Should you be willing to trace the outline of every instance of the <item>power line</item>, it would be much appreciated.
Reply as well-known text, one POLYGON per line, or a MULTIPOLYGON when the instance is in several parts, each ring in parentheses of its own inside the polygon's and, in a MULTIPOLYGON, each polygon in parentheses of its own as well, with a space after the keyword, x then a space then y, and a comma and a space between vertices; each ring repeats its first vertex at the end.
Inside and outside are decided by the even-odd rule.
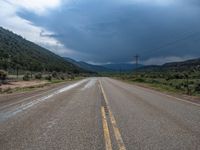
POLYGON ((195 33, 185 36, 179 39, 177 39, 171 42, 169 42, 159 47, 153 49, 147 50, 150 51, 150 54, 156 52, 157 52, 162 49, 168 47, 177 43, 181 41, 183 41, 187 39, 189 39, 195 36, 199 36, 200 35, 199 32, 195 32, 195 33))

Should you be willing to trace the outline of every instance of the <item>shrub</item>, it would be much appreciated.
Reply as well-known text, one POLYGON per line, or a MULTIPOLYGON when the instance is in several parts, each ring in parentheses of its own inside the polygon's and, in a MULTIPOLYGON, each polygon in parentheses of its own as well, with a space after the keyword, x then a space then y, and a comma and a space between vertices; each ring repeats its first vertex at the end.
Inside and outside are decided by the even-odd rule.
POLYGON ((7 75, 8 75, 6 71, 2 70, 0 70, 0 81, 1 79, 3 83, 6 79, 7 77, 7 75))
POLYGON ((181 86, 182 85, 179 84, 175 85, 175 88, 179 90, 180 88, 181 90, 181 86))
POLYGON ((139 82, 144 82, 146 81, 142 78, 137 78, 132 81, 139 82))
POLYGON ((52 76, 50 75, 49 75, 45 77, 45 79, 51 81, 52 80, 52 76))
POLYGON ((200 92, 200 83, 197 83, 195 86, 195 91, 200 92))
POLYGON ((12 93, 13 92, 11 88, 10 87, 5 89, 2 91, 5 93, 12 93))
POLYGON ((38 73, 35 75, 35 79, 42 79, 42 73, 38 73))
POLYGON ((72 80, 76 78, 75 77, 72 73, 72 75, 70 75, 70 79, 72 80))
POLYGON ((52 77, 55 78, 59 78, 58 73, 54 71, 52 73, 52 77))
POLYGON ((63 80, 65 80, 65 76, 62 74, 61 73, 60 78, 63 80))
POLYGON ((184 77, 184 75, 180 73, 175 73, 173 76, 174 79, 183 79, 184 77))
POLYGON ((173 79, 172 75, 169 75, 169 74, 165 77, 166 81, 172 80, 173 79))
POLYGON ((156 84, 160 83, 158 80, 154 79, 150 81, 152 82, 150 83, 156 84))
POLYGON ((31 77, 31 76, 30 72, 26 72, 26 73, 23 77, 24 82, 25 81, 29 81, 31 77))
POLYGON ((73 72, 75 74, 79 74, 81 72, 77 69, 74 69, 73 72))

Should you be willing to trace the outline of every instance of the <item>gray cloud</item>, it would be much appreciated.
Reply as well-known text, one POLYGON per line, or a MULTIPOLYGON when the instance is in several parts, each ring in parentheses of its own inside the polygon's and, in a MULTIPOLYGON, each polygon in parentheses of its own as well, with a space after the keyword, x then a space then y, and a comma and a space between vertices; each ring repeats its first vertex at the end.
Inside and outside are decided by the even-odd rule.
POLYGON ((191 56, 200 56, 200 18, 199 20, 200 12, 199 1, 195 0, 180 0, 170 5, 162 6, 164 5, 147 5, 143 3, 132 4, 128 3, 123 3, 123 1, 92 0, 86 0, 84 1, 79 1, 72 3, 69 5, 64 5, 58 10, 51 11, 48 16, 38 16, 26 11, 21 11, 18 15, 32 22, 37 26, 41 26, 55 33, 55 35, 44 35, 47 36, 53 36, 68 48, 85 55, 73 55, 74 58, 94 62, 125 62, 132 61, 135 54, 139 54, 143 60, 147 62, 153 58, 159 58, 164 57, 177 58, 191 56))

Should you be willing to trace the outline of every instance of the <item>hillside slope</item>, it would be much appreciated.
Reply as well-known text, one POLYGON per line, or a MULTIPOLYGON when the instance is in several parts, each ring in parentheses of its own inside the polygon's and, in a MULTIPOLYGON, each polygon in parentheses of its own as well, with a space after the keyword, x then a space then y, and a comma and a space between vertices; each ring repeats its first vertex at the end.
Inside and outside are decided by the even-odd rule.
MULTIPOLYGON (((77 61, 70 58, 67 58, 65 57, 66 60, 86 70, 92 71, 95 72, 121 72, 119 71, 124 72, 128 72, 132 71, 136 69, 136 65, 135 64, 125 63, 116 63, 101 65, 95 65, 91 64, 81 61, 77 61)), ((139 64, 138 67, 143 67, 143 65, 141 64, 139 64)))
POLYGON ((200 70, 200 58, 196 58, 198 59, 193 59, 180 62, 174 62, 166 63, 162 65, 154 65, 144 66, 137 69, 139 71, 147 71, 145 72, 152 71, 175 71, 179 72, 179 71, 183 72, 184 71, 188 72, 189 71, 200 70))
MULTIPOLYGON (((121 72, 127 72, 132 71, 136 69, 136 65, 135 64, 125 63, 114 63, 112 64, 107 64, 102 66, 109 69, 110 69, 117 72, 123 71, 121 72)), ((144 65, 138 64, 138 67, 142 67, 144 65)))
POLYGON ((198 59, 193 59, 185 61, 179 62, 173 62, 164 64, 163 67, 170 68, 174 68, 185 69, 189 69, 190 68, 191 69, 195 67, 196 69, 196 67, 200 67, 200 58, 196 58, 198 59))
POLYGON ((66 58, 65 56, 65 60, 67 60, 69 62, 73 63, 75 65, 79 66, 79 67, 89 71, 96 72, 111 72, 112 70, 108 68, 98 65, 95 65, 89 64, 85 62, 81 61, 77 61, 70 58, 66 58))
POLYGON ((85 71, 84 70, 78 67, 73 64, 66 61, 66 60, 59 56, 51 52, 46 49, 39 46, 11 32, 0 27, 0 69, 6 69, 4 70, 10 69, 14 69, 18 68, 22 70, 43 71, 43 70, 50 71, 51 71, 75 72, 74 73, 85 71))

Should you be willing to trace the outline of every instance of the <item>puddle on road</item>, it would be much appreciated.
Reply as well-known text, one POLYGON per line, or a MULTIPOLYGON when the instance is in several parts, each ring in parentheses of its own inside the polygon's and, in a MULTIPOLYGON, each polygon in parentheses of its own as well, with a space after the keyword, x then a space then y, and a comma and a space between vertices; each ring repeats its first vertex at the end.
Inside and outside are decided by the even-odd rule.
POLYGON ((90 88, 96 84, 97 80, 98 79, 92 79, 80 90, 83 91, 90 88))

